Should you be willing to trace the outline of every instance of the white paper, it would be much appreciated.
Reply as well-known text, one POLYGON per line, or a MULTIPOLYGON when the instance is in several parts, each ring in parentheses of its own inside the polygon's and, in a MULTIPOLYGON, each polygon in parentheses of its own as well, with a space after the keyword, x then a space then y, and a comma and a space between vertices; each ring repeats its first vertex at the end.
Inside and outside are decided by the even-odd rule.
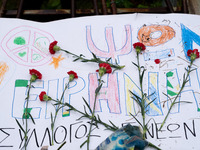
MULTIPOLYGON (((62 149, 80 149, 80 145, 86 140, 89 129, 88 119, 75 120, 81 115, 72 111, 68 117, 61 117, 66 108, 59 112, 55 125, 54 138, 55 136, 54 146, 50 146, 51 128, 50 114, 56 111, 50 102, 41 102, 38 97, 41 91, 46 91, 48 95, 55 99, 60 98, 65 85, 68 79, 68 71, 72 70, 78 73, 79 78, 70 83, 70 87, 66 92, 64 96, 64 101, 69 103, 78 109, 83 111, 83 96, 90 105, 93 101, 94 91, 97 85, 98 74, 95 72, 98 68, 98 64, 92 63, 73 62, 73 57, 65 53, 60 51, 53 55, 49 53, 48 49, 50 42, 57 40, 60 47, 78 55, 82 54, 87 58, 92 58, 92 52, 100 58, 105 60, 111 57, 113 64, 115 60, 121 65, 127 66, 122 70, 119 70, 112 74, 103 76, 104 83, 99 96, 95 114, 100 116, 102 120, 108 123, 110 119, 116 126, 120 127, 124 124, 129 123, 133 125, 140 125, 129 115, 129 111, 136 116, 142 123, 142 118, 139 113, 139 108, 136 103, 131 98, 129 90, 138 94, 140 93, 139 87, 138 70, 131 62, 137 62, 135 49, 134 51, 132 44, 139 41, 144 43, 148 46, 144 53, 140 55, 140 64, 145 66, 147 70, 144 76, 143 87, 145 92, 150 95, 153 94, 156 99, 148 110, 146 117, 148 124, 147 140, 164 150, 174 149, 199 149, 199 144, 200 132, 199 128, 200 122, 199 114, 200 110, 200 100, 199 59, 195 60, 193 67, 198 69, 191 72, 189 81, 180 96, 180 101, 188 101, 193 103, 182 103, 176 104, 163 127, 162 132, 158 130, 167 112, 170 101, 165 94, 172 94, 179 92, 185 70, 189 64, 189 60, 187 56, 187 49, 199 49, 200 43, 200 16, 193 15, 173 14, 131 14, 127 15, 100 16, 86 17, 42 23, 17 19, 0 18, 0 98, 0 149, 9 149, 13 150, 20 149, 23 144, 22 140, 23 134, 16 122, 16 117, 22 125, 22 117, 27 91, 26 83, 29 83, 30 78, 29 69, 36 69, 42 73, 42 80, 38 80, 33 84, 34 88, 31 88, 29 103, 29 108, 32 108, 31 113, 34 118, 36 124, 34 125, 30 119, 28 120, 29 136, 30 140, 27 149, 41 149, 44 145, 53 150, 57 149, 65 140, 66 142, 62 149), (161 64, 155 64, 154 59, 161 59, 161 64), (170 84, 167 84, 167 79, 170 84)), ((90 148, 94 149, 113 132, 105 130, 103 126, 99 125, 100 129, 95 129, 92 133, 90 148)), ((82 149, 87 149, 85 145, 82 149)))

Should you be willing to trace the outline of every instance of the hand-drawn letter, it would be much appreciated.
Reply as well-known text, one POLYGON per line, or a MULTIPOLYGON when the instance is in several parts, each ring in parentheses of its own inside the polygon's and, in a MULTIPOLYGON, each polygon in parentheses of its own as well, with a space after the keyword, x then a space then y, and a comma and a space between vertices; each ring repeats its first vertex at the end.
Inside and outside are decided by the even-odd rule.
MULTIPOLYGON (((102 111, 100 104, 100 100, 105 100, 107 101, 107 105, 109 109, 110 113, 119 113, 121 112, 120 107, 120 102, 118 82, 117 74, 115 73, 116 74, 111 74, 107 75, 107 87, 102 87, 100 93, 100 95, 96 98, 98 99, 96 103, 96 111, 102 111)), ((97 74, 89 74, 89 103, 91 107, 92 108, 93 108, 95 97, 95 90, 98 85, 97 78, 97 74)))
POLYGON ((111 27, 106 27, 105 29, 105 33, 106 41, 108 46, 108 50, 106 51, 101 50, 98 48, 96 46, 92 38, 91 31, 91 26, 86 26, 86 32, 88 48, 90 51, 99 57, 107 58, 111 58, 112 62, 116 62, 114 61, 117 60, 119 64, 119 56, 124 55, 126 55, 130 53, 132 49, 132 46, 131 27, 130 25, 126 25, 125 27, 126 35, 126 40, 124 45, 121 49, 117 50, 115 46, 115 43, 113 35, 113 28, 111 27))
POLYGON ((163 25, 151 25, 147 26, 143 26, 142 29, 141 27, 138 33, 138 38, 140 42, 147 46, 155 46, 165 43, 170 40, 175 36, 175 32, 173 28, 169 26, 163 25), (155 34, 159 36, 158 37, 154 37, 153 35, 155 34), (160 33, 158 34, 155 33, 160 33))

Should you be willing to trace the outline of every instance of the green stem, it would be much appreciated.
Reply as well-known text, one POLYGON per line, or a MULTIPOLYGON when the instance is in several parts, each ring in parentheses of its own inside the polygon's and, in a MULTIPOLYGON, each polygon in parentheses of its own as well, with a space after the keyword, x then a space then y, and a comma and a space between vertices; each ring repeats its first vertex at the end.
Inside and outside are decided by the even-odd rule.
POLYGON ((66 53, 71 55, 77 58, 78 59, 79 59, 83 62, 94 62, 99 64, 100 63, 106 63, 110 65, 111 67, 116 69, 119 70, 123 69, 125 66, 115 65, 110 63, 106 61, 103 61, 100 59, 99 58, 87 59, 82 56, 79 56, 66 50, 61 49, 61 51, 67 52, 66 53))
POLYGON ((178 98, 184 88, 186 83, 188 82, 188 78, 191 71, 191 68, 193 64, 193 61, 191 61, 189 67, 188 65, 189 70, 187 70, 187 74, 185 79, 183 79, 183 82, 181 87, 178 93, 171 104, 166 116, 165 117, 159 129, 160 130, 161 130, 165 123, 171 111, 171 110, 176 102, 177 98, 178 98))
POLYGON ((26 104, 25 111, 23 115, 24 118, 25 116, 25 150, 27 149, 27 145, 28 137, 27 132, 28 134, 28 120, 27 116, 28 118, 28 113, 27 108, 28 110, 28 104, 29 100, 30 92, 32 82, 30 79, 30 85, 29 83, 28 90, 26 100, 27 101, 26 104))
MULTIPOLYGON (((102 125, 107 128, 107 129, 113 131, 115 131, 119 128, 110 125, 97 119, 96 117, 93 117, 95 122, 102 125)), ((79 110, 78 110, 68 103, 66 103, 62 105, 66 105, 74 111, 75 111, 81 114, 85 117, 89 119, 93 118, 92 117, 92 116, 85 113, 79 110)))
POLYGON ((141 69, 139 61, 139 52, 137 52, 137 60, 138 70, 139 78, 141 93, 141 97, 142 95, 141 102, 141 111, 143 123, 143 139, 145 139, 146 131, 147 131, 146 127, 145 118, 145 98, 143 90, 143 83, 142 85, 143 79, 141 78, 143 78, 141 74, 141 69))
POLYGON ((67 83, 63 92, 59 101, 59 103, 55 112, 55 114, 51 124, 52 136, 52 145, 54 145, 54 128, 56 119, 59 111, 62 106, 61 107, 62 102, 61 102, 64 96, 64 94, 69 85, 70 81, 67 82, 69 83, 67 83))
MULTIPOLYGON (((91 119, 89 131, 87 141, 87 150, 89 150, 90 137, 92 130, 92 125, 95 117, 95 113, 96 103, 97 97, 99 93, 100 89, 99 89, 97 93, 95 89, 95 99, 93 107, 91 119)), ((100 76, 99 83, 99 85, 96 89, 102 86, 101 83, 102 85, 102 79, 101 81, 102 76, 100 76)))

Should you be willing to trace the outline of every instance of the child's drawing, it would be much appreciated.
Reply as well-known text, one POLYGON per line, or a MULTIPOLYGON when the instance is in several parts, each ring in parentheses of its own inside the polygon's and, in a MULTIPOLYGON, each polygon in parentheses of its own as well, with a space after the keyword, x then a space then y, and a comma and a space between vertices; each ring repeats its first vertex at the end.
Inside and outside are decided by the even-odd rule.
POLYGON ((15 28, 8 32, 6 36, 2 39, 1 45, 5 53, 13 60, 17 63, 21 65, 30 66, 38 66, 43 65, 49 61, 50 61, 51 57, 48 51, 49 46, 50 42, 54 40, 53 36, 49 33, 36 28, 34 28, 30 26, 20 26, 15 28))

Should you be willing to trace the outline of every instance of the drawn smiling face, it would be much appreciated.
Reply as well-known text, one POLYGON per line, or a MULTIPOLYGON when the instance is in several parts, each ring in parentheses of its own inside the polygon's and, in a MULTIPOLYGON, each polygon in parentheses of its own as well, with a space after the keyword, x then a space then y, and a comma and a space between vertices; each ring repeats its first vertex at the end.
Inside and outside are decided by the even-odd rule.
POLYGON ((46 54, 50 53, 48 51, 49 44, 49 41, 47 37, 40 37, 36 39, 34 45, 37 49, 46 54))

